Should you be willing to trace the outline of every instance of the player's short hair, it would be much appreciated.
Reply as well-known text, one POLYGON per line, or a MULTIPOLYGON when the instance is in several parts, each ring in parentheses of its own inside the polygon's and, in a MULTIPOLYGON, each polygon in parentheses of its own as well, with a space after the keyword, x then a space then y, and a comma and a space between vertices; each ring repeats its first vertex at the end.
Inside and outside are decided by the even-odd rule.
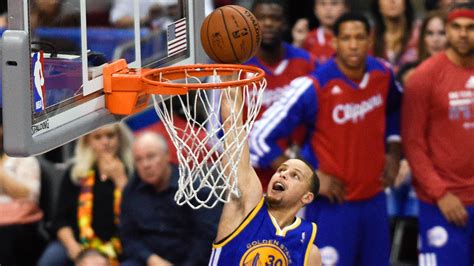
POLYGON ((336 37, 337 35, 338 37, 340 30, 340 26, 341 24, 346 22, 355 21, 363 23, 367 34, 370 34, 371 28, 370 24, 367 18, 367 17, 362 14, 358 13, 350 12, 344 14, 337 19, 333 26, 333 31, 336 37))
POLYGON ((315 197, 318 195, 320 187, 320 183, 319 178, 314 168, 309 162, 305 160, 300 158, 299 160, 300 160, 306 164, 311 170, 312 172, 312 177, 311 175, 309 182, 310 180, 309 187, 309 191, 313 193, 315 197))
POLYGON ((275 4, 280 6, 281 7, 282 7, 284 15, 286 16, 287 5, 287 1, 281 0, 255 0, 252 5, 251 8, 252 13, 255 10, 258 5, 265 4, 275 4))

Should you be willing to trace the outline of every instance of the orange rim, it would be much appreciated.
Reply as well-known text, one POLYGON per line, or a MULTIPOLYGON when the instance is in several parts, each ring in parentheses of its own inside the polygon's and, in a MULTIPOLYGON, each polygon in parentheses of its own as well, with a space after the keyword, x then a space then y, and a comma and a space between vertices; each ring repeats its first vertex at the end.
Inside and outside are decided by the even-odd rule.
POLYGON ((142 81, 147 84, 152 86, 161 88, 178 89, 186 88, 190 90, 205 89, 222 89, 231 86, 242 86, 261 81, 265 76, 265 72, 261 69, 253 66, 229 64, 195 64, 193 65, 173 66, 150 70, 142 76, 142 81), (230 75, 239 72, 245 77, 247 73, 255 74, 252 77, 239 80, 221 82, 219 83, 195 83, 191 84, 179 83, 172 83, 164 81, 157 81, 161 78, 170 81, 182 79, 189 77, 205 77, 214 75, 217 71, 217 75, 230 75))

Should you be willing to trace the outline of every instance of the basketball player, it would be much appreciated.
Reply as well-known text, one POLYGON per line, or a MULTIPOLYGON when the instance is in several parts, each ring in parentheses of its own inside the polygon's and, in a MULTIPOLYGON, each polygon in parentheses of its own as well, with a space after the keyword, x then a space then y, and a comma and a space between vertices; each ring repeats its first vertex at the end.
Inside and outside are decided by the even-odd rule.
MULTIPOLYGON (((262 35, 262 42, 256 56, 250 59, 246 64, 256 66, 264 70, 266 75, 267 85, 262 98, 263 102, 258 120, 264 111, 280 98, 283 91, 288 89, 291 81, 298 77, 307 75, 313 71, 313 64, 308 53, 302 49, 296 48, 289 44, 283 41, 283 35, 287 28, 285 12, 285 6, 282 0, 256 0, 252 6, 252 12, 258 20, 262 35)), ((262 182, 263 187, 265 189, 275 170, 269 168, 265 169, 256 167, 256 171, 262 182)), ((295 134, 292 138, 281 140, 280 144, 282 148, 286 148, 303 137, 295 134)))
POLYGON ((398 172, 399 160, 399 104, 401 96, 399 87, 395 84, 393 72, 384 63, 367 55, 370 45, 370 26, 367 18, 361 15, 348 13, 340 17, 334 25, 336 57, 319 67, 312 76, 297 79, 291 83, 295 90, 283 96, 282 99, 264 113, 261 120, 255 123, 251 136, 252 157, 259 164, 276 166, 287 159, 278 146, 276 140, 289 134, 298 124, 303 123, 309 129, 308 136, 301 152, 302 157, 313 164, 317 169, 321 184, 321 198, 306 207, 306 220, 317 221, 320 232, 315 243, 320 247, 323 265, 389 265, 389 224, 382 182, 390 185, 398 172), (385 155, 386 148, 390 154, 385 155))
POLYGON ((332 43, 333 33, 332 29, 335 22, 338 18, 348 10, 347 0, 314 0, 314 14, 320 23, 319 27, 309 32, 303 44, 303 48, 308 51, 317 63, 321 64, 327 61, 330 57, 334 55, 334 48, 332 43))
POLYGON ((418 67, 409 79, 406 88, 402 112, 404 149, 413 172, 415 189, 420 200, 419 219, 419 229, 421 240, 419 259, 420 265, 454 265, 465 266, 474 264, 474 115, 474 0, 467 3, 454 5, 448 15, 446 34, 449 45, 447 50, 429 58, 418 67))
MULTIPOLYGON (((224 206, 218 228, 217 236, 213 248, 209 265, 217 266, 264 265, 274 266, 281 265, 321 265, 319 250, 313 243, 316 235, 316 224, 305 221, 294 215, 304 206, 313 200, 319 189, 319 183, 318 178, 312 168, 302 160, 292 159, 285 161, 278 169, 271 179, 265 195, 258 177, 250 163, 249 143, 245 143, 238 167, 238 190, 241 197, 234 197, 224 206)), ((222 120, 226 121, 230 114, 230 108, 235 102, 224 99, 221 105, 222 120)), ((224 131, 228 133, 225 142, 227 147, 233 147, 227 143, 236 138, 241 138, 234 131, 230 131, 228 123, 224 122, 224 131)), ((235 106, 243 105, 241 93, 236 100, 235 106)), ((238 117, 237 126, 242 125, 242 117, 238 117)), ((235 154, 231 152, 227 154, 235 154)))

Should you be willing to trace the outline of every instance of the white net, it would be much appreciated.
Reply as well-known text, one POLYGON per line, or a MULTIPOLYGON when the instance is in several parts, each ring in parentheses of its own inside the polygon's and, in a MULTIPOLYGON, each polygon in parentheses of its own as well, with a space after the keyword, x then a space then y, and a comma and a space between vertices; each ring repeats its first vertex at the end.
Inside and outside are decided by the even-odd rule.
MULTIPOLYGON (((237 185, 238 180, 237 169, 243 148, 251 128, 260 110, 263 92, 266 86, 265 78, 255 81, 250 81, 238 87, 227 86, 223 88, 218 87, 202 89, 194 89, 183 95, 175 96, 153 95, 154 105, 158 115, 164 124, 176 148, 179 162, 179 188, 175 196, 175 201, 180 205, 187 204, 195 209, 203 207, 211 208, 220 202, 228 202, 232 196, 239 196, 237 185), (227 96, 228 102, 236 102, 231 98, 236 96, 231 90, 241 90, 245 106, 234 104, 231 108, 229 117, 225 121, 221 121, 220 110, 222 99, 227 96), (238 126, 236 121, 241 114, 244 120, 243 126, 238 126), (230 129, 224 132, 223 123, 230 125, 230 129), (231 135, 230 142, 228 137, 224 148, 224 139, 231 135)), ((217 68, 209 75, 203 79, 193 75, 184 70, 185 79, 175 80, 169 80, 159 75, 154 77, 156 81, 183 84, 198 84, 205 80, 207 84, 227 83, 221 80, 221 74, 217 68)), ((259 74, 241 70, 238 74, 233 75, 238 80, 245 80, 259 74)))

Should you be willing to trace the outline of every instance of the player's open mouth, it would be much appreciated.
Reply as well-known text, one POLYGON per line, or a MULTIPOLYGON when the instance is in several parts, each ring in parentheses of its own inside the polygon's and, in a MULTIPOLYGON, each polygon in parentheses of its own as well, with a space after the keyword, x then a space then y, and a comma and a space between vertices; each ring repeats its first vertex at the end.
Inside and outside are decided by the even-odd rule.
POLYGON ((281 183, 279 182, 275 182, 272 188, 274 190, 279 191, 283 191, 285 190, 285 186, 281 183))

